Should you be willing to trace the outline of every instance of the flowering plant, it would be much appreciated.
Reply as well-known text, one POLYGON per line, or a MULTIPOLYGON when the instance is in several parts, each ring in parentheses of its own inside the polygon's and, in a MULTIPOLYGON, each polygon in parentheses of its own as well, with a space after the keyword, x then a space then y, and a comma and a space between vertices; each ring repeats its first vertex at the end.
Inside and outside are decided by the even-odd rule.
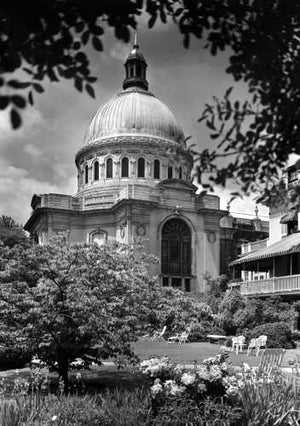
POLYGON ((143 373, 148 375, 152 379, 153 383, 151 387, 151 391, 153 399, 159 399, 164 400, 178 396, 187 398, 195 401, 199 401, 207 396, 226 396, 227 391, 236 379, 229 380, 229 369, 226 361, 227 355, 223 353, 213 358, 206 359, 203 363, 203 365, 192 368, 188 368, 181 365, 176 365, 171 363, 169 357, 161 357, 163 358, 153 357, 140 363, 140 368, 143 373))

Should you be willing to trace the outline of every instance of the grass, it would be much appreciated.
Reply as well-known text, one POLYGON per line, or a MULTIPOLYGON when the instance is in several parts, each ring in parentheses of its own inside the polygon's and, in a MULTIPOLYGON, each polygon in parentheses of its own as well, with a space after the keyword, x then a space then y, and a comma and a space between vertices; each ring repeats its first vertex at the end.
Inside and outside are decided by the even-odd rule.
MULTIPOLYGON (((192 365, 195 361, 200 364, 207 358, 212 357, 220 353, 220 346, 216 344, 212 344, 204 342, 188 343, 184 345, 174 344, 169 344, 165 341, 159 341, 143 340, 141 339, 131 345, 141 360, 154 356, 162 356, 166 355, 170 358, 172 362, 188 365, 192 365)), ((81 372, 82 378, 81 380, 84 385, 84 390, 90 393, 101 392, 107 389, 113 390, 117 388, 124 389, 130 389, 141 388, 148 383, 148 379, 142 374, 130 368, 119 370, 113 365, 106 364, 101 367, 97 367, 90 370, 81 372)), ((258 366, 261 357, 249 356, 245 353, 237 354, 230 352, 230 360, 234 366, 240 366, 245 362, 252 366, 258 366)), ((5 383, 8 390, 13 387, 14 382, 17 377, 16 369, 0 372, 0 379, 5 379, 5 383)), ((58 378, 56 373, 48 373, 52 391, 56 389, 58 385, 58 378)), ((288 350, 284 357, 283 366, 288 366, 288 361, 294 358, 294 354, 300 351, 299 350, 288 350)), ((23 369, 18 372, 20 378, 27 379, 30 375, 30 369, 23 369)), ((70 372, 70 382, 74 384, 76 381, 75 377, 77 372, 70 372)))
MULTIPOLYGON (((192 364, 197 360, 197 364, 201 364, 204 359, 217 355, 220 351, 220 346, 217 344, 213 344, 205 342, 197 342, 180 345, 178 343, 170 344, 163 340, 158 341, 156 340, 152 341, 148 339, 140 339, 132 345, 136 354, 142 359, 148 358, 150 356, 154 355, 160 356, 167 355, 173 363, 188 364, 192 364)), ((259 364, 261 356, 257 357, 253 355, 249 356, 245 352, 238 354, 229 351, 231 363, 236 366, 241 366, 244 362, 252 366, 256 366, 259 364)), ((292 350, 287 350, 283 362, 283 366, 288 366, 288 361, 295 358, 295 353, 300 354, 300 349, 294 349, 292 350)))

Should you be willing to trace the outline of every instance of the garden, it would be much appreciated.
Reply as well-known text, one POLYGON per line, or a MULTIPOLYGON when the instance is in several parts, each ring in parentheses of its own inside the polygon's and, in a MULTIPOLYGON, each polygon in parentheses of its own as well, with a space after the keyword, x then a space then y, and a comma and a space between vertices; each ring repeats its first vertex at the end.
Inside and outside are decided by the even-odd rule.
POLYGON ((195 297, 175 289, 161 287, 155 278, 148 274, 149 265, 157 259, 143 254, 139 242, 134 246, 69 244, 67 234, 56 235, 46 246, 29 245, 0 246, 0 416, 2 425, 242 425, 295 425, 300 423, 298 378, 291 375, 291 366, 297 354, 297 333, 290 330, 298 314, 298 303, 288 303, 280 298, 258 299, 244 299, 239 293, 226 291, 225 277, 214 280, 207 276, 208 294, 195 297), (263 352, 248 356, 245 350, 240 354, 230 351, 235 335, 244 335, 246 344, 263 334, 267 336, 267 347, 286 349, 282 369, 275 365, 267 371, 260 368, 263 352), (207 334, 227 335, 222 345, 207 343, 207 334), (183 343, 176 338, 189 330, 183 343))

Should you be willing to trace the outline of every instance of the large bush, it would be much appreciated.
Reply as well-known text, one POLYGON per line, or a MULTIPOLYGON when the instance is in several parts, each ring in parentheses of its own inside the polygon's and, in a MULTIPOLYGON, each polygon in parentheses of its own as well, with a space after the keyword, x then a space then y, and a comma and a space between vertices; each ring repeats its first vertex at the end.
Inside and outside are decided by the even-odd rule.
POLYGON ((30 361, 32 357, 32 352, 21 348, 6 347, 0 346, 0 371, 3 371, 11 369, 17 369, 24 368, 30 361))
POLYGON ((282 300, 281 296, 275 296, 264 300, 260 298, 249 298, 245 300, 244 306, 242 306, 234 313, 233 322, 237 330, 237 334, 243 333, 244 329, 252 329, 262 324, 284 322, 291 326, 292 325, 295 312, 291 304, 282 300))
POLYGON ((266 335, 268 338, 267 343, 267 347, 272 348, 281 348, 290 349, 295 347, 292 337, 292 333, 289 325, 283 322, 277 322, 273 323, 269 323, 258 326, 251 330, 245 333, 245 336, 250 339, 252 338, 256 338, 261 335, 266 335))

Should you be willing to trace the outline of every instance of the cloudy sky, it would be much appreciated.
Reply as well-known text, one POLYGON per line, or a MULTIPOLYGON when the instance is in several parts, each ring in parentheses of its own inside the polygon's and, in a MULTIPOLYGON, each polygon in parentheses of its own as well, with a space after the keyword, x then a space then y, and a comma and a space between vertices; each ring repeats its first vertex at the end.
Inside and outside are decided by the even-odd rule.
MULTIPOLYGON (((92 99, 88 95, 77 92, 69 82, 51 83, 44 85, 46 91, 41 95, 37 95, 34 107, 28 107, 24 117, 24 123, 20 130, 12 131, 6 113, 0 113, 0 214, 9 215, 21 223, 25 223, 31 212, 30 204, 33 194, 54 192, 74 195, 76 191, 76 169, 74 161, 76 153, 82 146, 84 133, 89 121, 100 106, 121 89, 124 76, 124 62, 130 50, 130 44, 124 44, 116 39, 109 29, 104 36, 104 52, 100 53, 88 50, 92 65, 92 74, 100 78, 95 85, 96 99, 92 99)), ((235 96, 245 98, 247 91, 241 84, 234 84, 231 78, 225 71, 228 62, 228 52, 213 58, 207 50, 203 49, 203 42, 193 39, 189 50, 183 48, 181 36, 173 24, 155 26, 153 30, 148 30, 145 22, 141 20, 139 26, 139 42, 148 65, 148 79, 151 92, 168 105, 184 129, 186 136, 192 136, 192 142, 202 147, 209 146, 210 142, 205 126, 197 123, 205 103, 210 102, 213 96, 222 96, 228 87, 235 85, 235 96)), ((255 202, 245 198, 232 202, 231 212, 254 216, 255 202)), ((221 207, 225 209, 230 197, 230 188, 216 191, 221 197, 221 207)), ((266 218, 267 212, 266 208, 260 207, 259 211, 262 218, 266 218)))

